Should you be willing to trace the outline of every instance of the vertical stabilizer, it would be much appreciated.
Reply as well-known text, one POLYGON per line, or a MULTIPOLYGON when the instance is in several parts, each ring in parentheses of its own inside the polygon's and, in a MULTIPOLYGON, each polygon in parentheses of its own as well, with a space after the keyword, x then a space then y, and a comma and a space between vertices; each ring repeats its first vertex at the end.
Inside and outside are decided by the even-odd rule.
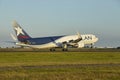
POLYGON ((12 24, 15 31, 16 35, 18 39, 18 41, 22 41, 21 42, 27 39, 31 38, 22 28, 16 21, 12 21, 14 22, 12 24))

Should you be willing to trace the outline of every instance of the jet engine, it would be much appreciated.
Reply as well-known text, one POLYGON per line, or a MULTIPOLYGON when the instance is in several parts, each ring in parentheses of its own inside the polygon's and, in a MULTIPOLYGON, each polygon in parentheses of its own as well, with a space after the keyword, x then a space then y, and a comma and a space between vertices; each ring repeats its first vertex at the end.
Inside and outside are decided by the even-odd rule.
POLYGON ((78 43, 78 48, 83 48, 84 47, 84 43, 85 42, 81 41, 79 42, 78 43))

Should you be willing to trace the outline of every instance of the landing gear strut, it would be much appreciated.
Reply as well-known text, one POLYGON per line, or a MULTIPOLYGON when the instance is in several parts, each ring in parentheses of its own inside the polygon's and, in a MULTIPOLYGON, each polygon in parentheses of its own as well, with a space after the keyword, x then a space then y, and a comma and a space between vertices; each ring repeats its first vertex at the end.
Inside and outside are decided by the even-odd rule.
POLYGON ((91 48, 95 47, 94 46, 93 42, 91 45, 91 48))
POLYGON ((63 44, 63 48, 62 51, 68 51, 67 46, 67 44, 63 44))

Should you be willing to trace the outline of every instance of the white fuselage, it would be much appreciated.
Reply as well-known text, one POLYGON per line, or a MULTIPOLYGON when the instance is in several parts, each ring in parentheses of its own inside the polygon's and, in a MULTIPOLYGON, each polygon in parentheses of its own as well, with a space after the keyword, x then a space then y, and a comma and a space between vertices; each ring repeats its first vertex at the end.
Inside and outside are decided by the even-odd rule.
MULTIPOLYGON (((78 39, 78 35, 72 35, 68 36, 64 36, 58 39, 53 42, 45 43, 47 44, 37 45, 31 45, 27 44, 17 43, 16 45, 29 47, 36 48, 50 48, 57 47, 61 47, 63 42, 69 42, 70 40, 74 40, 78 39)), ((81 44, 83 45, 78 47, 84 47, 84 45, 89 44, 93 44, 98 41, 98 39, 95 35, 91 34, 87 34, 85 35, 81 35, 82 39, 79 43, 78 41, 78 45, 82 45, 81 44)))

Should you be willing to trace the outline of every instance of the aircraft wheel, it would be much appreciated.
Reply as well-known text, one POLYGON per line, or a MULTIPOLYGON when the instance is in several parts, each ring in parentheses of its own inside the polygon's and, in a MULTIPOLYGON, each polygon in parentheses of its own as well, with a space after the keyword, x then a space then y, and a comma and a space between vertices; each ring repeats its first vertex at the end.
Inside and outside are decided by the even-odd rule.
POLYGON ((93 48, 94 47, 94 43, 93 45, 92 43, 90 48, 93 48))
POLYGON ((50 51, 55 51, 55 49, 53 48, 51 48, 50 51))
POLYGON ((68 49, 62 49, 62 51, 68 51, 68 49))

